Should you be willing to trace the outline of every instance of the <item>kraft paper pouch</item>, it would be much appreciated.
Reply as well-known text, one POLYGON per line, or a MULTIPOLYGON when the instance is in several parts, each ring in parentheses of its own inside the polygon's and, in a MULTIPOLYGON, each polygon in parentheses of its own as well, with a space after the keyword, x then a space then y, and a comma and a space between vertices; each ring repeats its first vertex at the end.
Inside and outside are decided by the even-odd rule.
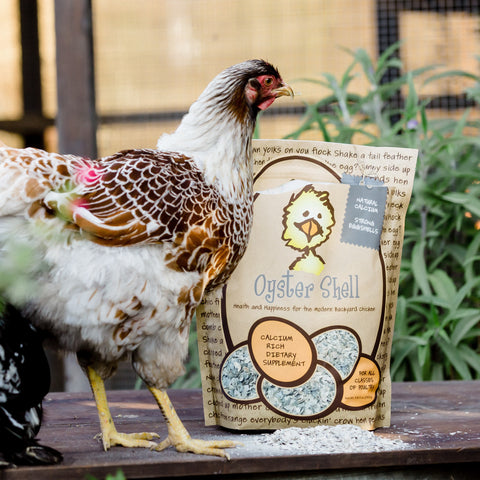
POLYGON ((391 384, 389 369, 405 216, 412 190, 417 154, 417 150, 360 146, 318 142, 259 140, 254 142, 255 184, 254 223, 247 251, 226 286, 207 295, 197 311, 198 338, 206 425, 216 424, 233 429, 272 429, 320 424, 350 423, 369 429, 390 425, 391 384))

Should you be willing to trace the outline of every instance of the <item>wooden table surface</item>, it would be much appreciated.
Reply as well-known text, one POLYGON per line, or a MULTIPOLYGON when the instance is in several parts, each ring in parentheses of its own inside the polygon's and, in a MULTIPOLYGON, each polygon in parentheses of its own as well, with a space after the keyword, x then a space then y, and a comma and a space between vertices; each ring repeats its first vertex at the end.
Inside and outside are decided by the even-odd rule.
MULTIPOLYGON (((393 385, 391 427, 377 430, 375 434, 392 438, 397 438, 409 443, 408 449, 380 452, 306 455, 298 455, 277 451, 265 452, 246 447, 231 449, 231 461, 215 457, 179 453, 170 448, 162 452, 116 447, 105 453, 95 437, 99 430, 96 410, 90 393, 51 393, 44 401, 45 419, 39 436, 42 442, 59 450, 64 454, 64 462, 58 466, 12 468, 0 470, 0 480, 84 479, 89 474, 100 480, 120 469, 128 479, 218 476, 227 475, 229 479, 254 478, 357 478, 351 472, 362 472, 362 478, 419 478, 415 472, 422 471, 437 472, 424 478, 480 478, 480 381, 460 382, 398 383, 393 385), (401 476, 383 476, 385 472, 408 472, 401 476)), ((118 430, 126 432, 145 431, 158 431, 163 438, 167 430, 149 391, 108 391, 110 407, 118 430)), ((249 434, 204 426, 200 390, 173 390, 169 392, 180 417, 193 437, 206 439, 219 437, 243 441, 248 445, 260 432, 249 434)))

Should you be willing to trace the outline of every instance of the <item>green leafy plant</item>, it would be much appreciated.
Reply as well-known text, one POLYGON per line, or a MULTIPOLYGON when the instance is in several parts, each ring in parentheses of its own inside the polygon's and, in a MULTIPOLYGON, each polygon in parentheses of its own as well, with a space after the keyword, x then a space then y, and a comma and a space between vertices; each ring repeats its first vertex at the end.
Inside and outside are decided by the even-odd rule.
POLYGON ((472 112, 467 108, 459 120, 451 118, 435 119, 429 118, 428 106, 430 99, 420 98, 413 81, 420 75, 426 76, 425 84, 449 77, 460 76, 474 80, 475 84, 466 93, 480 105, 480 78, 468 72, 456 71, 437 72, 437 67, 429 66, 403 74, 389 82, 382 81, 389 68, 402 68, 401 60, 394 55, 398 45, 392 45, 375 63, 363 49, 349 52, 354 59, 339 80, 327 72, 321 79, 301 79, 327 88, 332 93, 316 102, 306 104, 306 112, 298 128, 285 138, 300 139, 305 132, 318 131, 319 139, 330 142, 355 143, 356 137, 371 145, 416 148, 419 153, 414 189, 406 220, 396 320, 392 351, 392 375, 394 380, 431 380, 480 378, 479 340, 480 336, 480 212, 480 122, 469 119, 472 112), (352 92, 352 80, 361 74, 369 84, 365 95, 352 92), (404 96, 403 106, 397 107, 400 93, 404 96))
POLYGON ((197 338, 196 318, 194 317, 191 327, 189 339, 189 351, 185 367, 186 373, 172 384, 171 388, 197 388, 201 387, 201 377, 199 367, 199 356, 197 338))
MULTIPOLYGON (((105 478, 105 480, 127 480, 127 479, 121 470, 119 470, 114 474, 107 474, 105 478)), ((96 477, 95 477, 91 475, 87 475, 85 478, 85 480, 97 480, 96 477)))
POLYGON ((3 310, 6 297, 15 304, 23 304, 28 297, 29 291, 35 287, 34 274, 42 269, 43 263, 38 253, 29 245, 23 241, 9 237, 2 246, 0 253, 0 314, 3 310))

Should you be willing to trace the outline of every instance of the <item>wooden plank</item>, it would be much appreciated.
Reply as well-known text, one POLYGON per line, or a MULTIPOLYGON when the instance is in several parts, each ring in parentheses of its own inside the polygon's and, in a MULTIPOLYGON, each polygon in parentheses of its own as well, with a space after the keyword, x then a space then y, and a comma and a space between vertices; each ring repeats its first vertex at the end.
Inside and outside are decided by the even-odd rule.
MULTIPOLYGON (((178 453, 172 447, 162 452, 116 447, 104 453, 101 444, 94 437, 98 431, 97 415, 90 393, 56 393, 48 395, 45 402, 45 421, 40 434, 41 442, 63 451, 64 461, 61 465, 52 467, 22 467, 0 471, 0 480, 82 479, 89 473, 100 479, 120 468, 128 479, 186 477, 209 475, 247 475, 289 471, 288 479, 309 471, 330 472, 359 469, 374 473, 379 468, 398 470, 413 466, 421 467, 449 465, 452 470, 457 464, 463 469, 480 467, 480 381, 462 382, 398 383, 393 385, 392 427, 377 430, 378 435, 402 439, 410 444, 407 450, 350 454, 292 455, 274 449, 267 455, 248 447, 258 434, 227 431, 223 429, 204 426, 201 396, 200 390, 176 390, 169 392, 180 416, 193 437, 208 439, 218 437, 244 442, 245 446, 232 449, 230 461, 214 457, 178 453)), ((156 430, 162 436, 166 434, 166 427, 148 390, 134 391, 113 391, 108 394, 113 417, 119 431, 127 432, 156 430)))
POLYGON ((91 0, 55 0, 56 61, 57 69, 57 92, 58 106, 57 123, 59 142, 58 148, 60 153, 69 153, 96 158, 97 154, 96 131, 97 124, 95 106, 94 71, 92 29, 92 13, 91 0))

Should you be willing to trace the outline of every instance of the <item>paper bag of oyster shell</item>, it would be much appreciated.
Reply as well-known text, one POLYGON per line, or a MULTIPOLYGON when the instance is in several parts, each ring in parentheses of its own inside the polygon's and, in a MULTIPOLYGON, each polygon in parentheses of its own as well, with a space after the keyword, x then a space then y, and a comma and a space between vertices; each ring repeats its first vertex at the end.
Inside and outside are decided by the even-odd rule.
POLYGON ((207 425, 217 424, 232 429, 275 429, 293 426, 331 425, 348 423, 371 429, 389 425, 391 400, 390 357, 406 211, 411 195, 417 156, 417 150, 298 141, 260 140, 253 143, 255 178, 254 222, 247 251, 225 287, 207 294, 197 312, 198 341, 201 367, 205 418, 207 425))

